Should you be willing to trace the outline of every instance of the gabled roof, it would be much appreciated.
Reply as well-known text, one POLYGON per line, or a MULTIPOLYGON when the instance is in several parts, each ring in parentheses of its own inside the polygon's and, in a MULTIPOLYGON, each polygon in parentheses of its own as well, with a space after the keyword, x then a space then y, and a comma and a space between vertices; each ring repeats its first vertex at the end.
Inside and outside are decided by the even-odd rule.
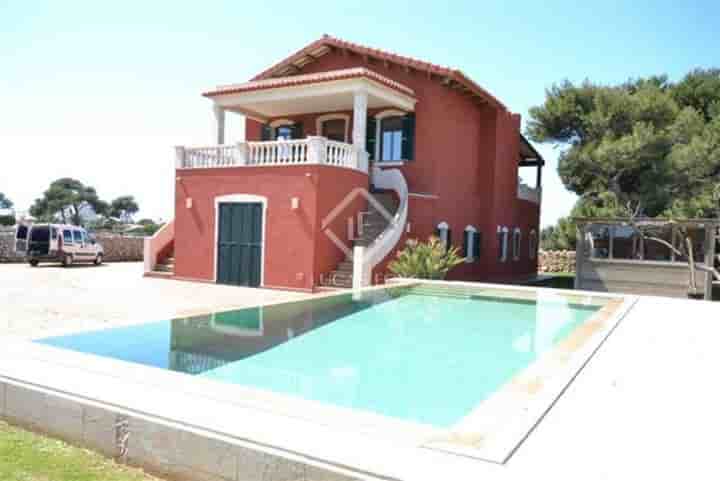
POLYGON ((354 53, 363 57, 368 61, 373 60, 388 64, 400 65, 408 71, 415 71, 424 73, 430 78, 436 78, 448 87, 458 89, 471 95, 480 101, 491 105, 496 108, 507 110, 505 105, 459 70, 434 64, 420 60, 377 49, 372 48, 349 42, 327 35, 322 37, 255 76, 250 80, 255 81, 268 79, 276 77, 285 77, 300 73, 303 67, 334 50, 354 53))

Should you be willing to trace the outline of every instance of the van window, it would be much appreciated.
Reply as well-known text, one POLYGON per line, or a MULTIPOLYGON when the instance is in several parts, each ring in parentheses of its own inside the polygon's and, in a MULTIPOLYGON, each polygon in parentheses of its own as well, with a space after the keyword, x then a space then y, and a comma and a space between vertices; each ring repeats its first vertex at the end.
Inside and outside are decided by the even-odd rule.
POLYGON ((82 243, 82 234, 80 231, 74 230, 73 233, 73 238, 75 243, 82 243))
POLYGON ((63 230, 63 240, 65 244, 72 244, 73 240, 72 231, 68 229, 64 229, 66 230, 63 230))
POLYGON ((50 228, 46 226, 39 226, 37 227, 33 227, 30 231, 30 238, 31 242, 48 242, 50 237, 50 228))

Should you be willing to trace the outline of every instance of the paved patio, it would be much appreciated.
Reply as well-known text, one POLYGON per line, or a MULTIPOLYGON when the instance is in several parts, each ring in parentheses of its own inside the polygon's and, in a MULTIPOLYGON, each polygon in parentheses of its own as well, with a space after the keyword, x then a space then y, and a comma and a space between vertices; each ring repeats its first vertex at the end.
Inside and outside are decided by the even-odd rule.
POLYGON ((55 265, 42 265, 34 269, 25 264, 0 264, 0 335, 9 334, 24 337, 33 336, 47 330, 83 329, 107 325, 145 322, 149 319, 161 320, 193 313, 245 306, 283 300, 300 299, 308 295, 286 291, 255 289, 142 277, 143 263, 113 263, 98 267, 90 265, 76 265, 66 268, 55 265))
MULTIPOLYGON (((716 461, 716 433, 720 431, 720 391, 717 387, 717 368, 720 364, 720 303, 648 297, 642 297, 576 378, 506 465, 479 463, 461 457, 445 465, 408 459, 412 479, 494 479, 606 480, 611 479, 718 479, 720 468, 716 461)), ((168 314, 278 300, 303 298, 304 294, 229 287, 140 278, 141 264, 116 264, 97 269, 80 267, 68 269, 49 267, 31 269, 23 265, 0 265, 0 335, 10 333, 28 336, 45 329, 81 327, 123 322, 129 319, 167 318, 168 314)))

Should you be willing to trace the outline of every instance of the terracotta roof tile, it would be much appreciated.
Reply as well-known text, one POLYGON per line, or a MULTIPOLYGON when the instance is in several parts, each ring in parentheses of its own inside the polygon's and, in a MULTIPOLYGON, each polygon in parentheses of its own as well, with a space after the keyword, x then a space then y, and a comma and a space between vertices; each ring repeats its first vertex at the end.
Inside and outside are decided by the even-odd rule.
POLYGON ((204 96, 210 97, 227 94, 307 84, 363 77, 375 81, 400 92, 414 97, 414 91, 408 87, 400 83, 383 76, 366 68, 359 67, 357 68, 329 71, 310 74, 288 76, 284 77, 267 78, 259 80, 255 80, 245 83, 220 86, 213 90, 203 93, 204 96))
POLYGON ((327 35, 315 41, 255 76, 253 81, 271 78, 276 71, 305 57, 310 53, 324 46, 328 46, 352 51, 361 55, 366 55, 434 74, 454 81, 462 85, 473 93, 497 108, 507 109, 503 103, 464 74, 460 70, 442 66, 417 59, 378 49, 367 47, 327 35))

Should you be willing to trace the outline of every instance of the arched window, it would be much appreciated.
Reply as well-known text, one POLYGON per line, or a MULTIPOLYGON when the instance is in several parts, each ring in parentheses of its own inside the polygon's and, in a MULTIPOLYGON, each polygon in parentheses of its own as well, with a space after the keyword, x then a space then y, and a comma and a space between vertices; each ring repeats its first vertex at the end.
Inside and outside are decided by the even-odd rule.
POLYGON ((498 226, 497 230, 498 242, 498 258, 500 262, 504 262, 507 260, 508 246, 508 237, 509 229, 504 226, 498 226))
POLYGON ((465 228, 464 235, 464 239, 463 250, 466 262, 471 263, 480 257, 480 250, 481 238, 480 234, 474 226, 469 225, 465 228))
POLYGON ((451 242, 451 231, 448 224, 444 222, 439 223, 436 230, 437 236, 444 245, 445 245, 446 249, 449 249, 451 242))
POLYGON ((349 132, 350 116, 347 114, 328 114, 319 116, 316 120, 316 134, 327 138, 331 140, 343 142, 349 142, 349 132))
POLYGON ((521 233, 521 229, 517 227, 513 231, 513 241, 512 245, 513 251, 513 260, 517 261, 520 259, 521 233))
POLYGON ((535 229, 530 230, 529 239, 529 255, 530 259, 535 259, 535 258, 537 254, 537 234, 535 229))

